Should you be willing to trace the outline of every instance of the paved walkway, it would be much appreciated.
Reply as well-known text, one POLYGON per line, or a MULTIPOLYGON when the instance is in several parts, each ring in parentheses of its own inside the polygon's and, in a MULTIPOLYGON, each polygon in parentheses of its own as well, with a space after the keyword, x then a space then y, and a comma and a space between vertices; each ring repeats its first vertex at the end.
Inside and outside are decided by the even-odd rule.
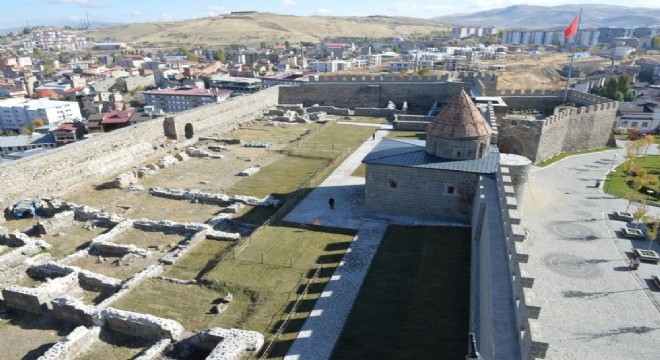
MULTIPOLYGON (((649 242, 633 241, 621 237, 619 230, 626 223, 609 218, 611 211, 624 211, 628 201, 611 197, 595 186, 596 179, 603 179, 613 166, 615 152, 618 160, 622 160, 626 150, 615 150, 571 157, 545 168, 532 170, 524 204, 523 225, 529 229, 531 236, 525 243, 525 250, 530 256, 528 267, 530 275, 536 279, 533 289, 535 296, 534 302, 542 306, 539 319, 543 340, 550 344, 546 359, 660 359, 660 312, 656 307, 660 300, 660 292, 649 281, 651 273, 660 274, 660 265, 642 263, 638 271, 630 271, 626 264, 633 247, 648 247, 649 242)), ((651 213, 660 213, 660 208, 651 208, 651 213)), ((653 249, 660 251, 657 242, 653 249)))

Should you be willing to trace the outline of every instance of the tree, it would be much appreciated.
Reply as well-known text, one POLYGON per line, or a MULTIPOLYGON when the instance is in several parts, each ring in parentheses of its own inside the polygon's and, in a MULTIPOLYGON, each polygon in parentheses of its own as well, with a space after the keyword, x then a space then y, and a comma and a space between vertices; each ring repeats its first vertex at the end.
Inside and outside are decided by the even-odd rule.
POLYGON ((34 121, 34 126, 37 127, 37 128, 45 125, 45 121, 41 118, 36 118, 34 121))
POLYGON ((421 76, 428 74, 431 70, 430 68, 420 68, 422 69, 418 69, 416 73, 421 76))
POLYGON ((660 217, 656 216, 650 228, 647 228, 647 232, 650 242, 649 240, 649 245, 647 249, 650 250, 652 246, 658 235, 658 230, 660 226, 660 217))
POLYGON ((648 210, 648 205, 646 201, 642 200, 637 208, 633 213, 633 217, 638 225, 642 218, 647 214, 648 210))
POLYGON ((392 51, 396 53, 399 53, 400 50, 400 46, 397 44, 393 46, 392 51))
POLYGON ((643 137, 644 144, 645 142, 644 153, 646 154, 650 146, 655 143, 655 138, 653 135, 649 134, 648 134, 643 137))
POLYGON ((652 42, 652 48, 655 49, 660 49, 660 35, 653 37, 652 42))
POLYGON ((630 190, 626 193, 625 197, 627 201, 628 199, 628 204, 625 211, 627 213, 631 204, 635 201, 637 197, 637 193, 634 191, 630 190))
POLYGON ((290 47, 290 43, 287 39, 284 43, 285 47, 285 49, 289 49, 290 47))
POLYGON ((217 61, 223 61, 225 60, 225 56, 224 49, 219 49, 217 50, 212 52, 213 59, 217 61))
POLYGON ((21 134, 26 135, 32 134, 34 131, 34 127, 32 125, 28 125, 21 129, 21 134))
POLYGON ((266 49, 266 43, 262 41, 261 43, 260 41, 260 49, 266 49))

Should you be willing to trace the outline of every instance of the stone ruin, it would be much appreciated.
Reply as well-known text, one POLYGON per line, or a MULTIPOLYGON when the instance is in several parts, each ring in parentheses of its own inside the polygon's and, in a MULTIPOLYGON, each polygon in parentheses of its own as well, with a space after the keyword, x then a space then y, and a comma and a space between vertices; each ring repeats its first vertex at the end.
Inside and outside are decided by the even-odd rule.
MULTIPOLYGON (((5 309, 36 314, 46 314, 79 326, 46 351, 41 359, 72 359, 81 354, 99 340, 101 332, 105 329, 143 339, 153 340, 152 345, 143 350, 135 359, 157 359, 176 343, 184 340, 185 328, 175 320, 111 308, 113 303, 136 287, 142 281, 159 276, 167 266, 175 263, 184 254, 205 239, 234 241, 240 239, 240 234, 215 230, 213 224, 181 223, 165 220, 129 219, 86 206, 58 200, 38 201, 38 206, 50 217, 38 222, 29 233, 39 236, 56 232, 69 226, 76 221, 85 222, 90 226, 103 226, 111 229, 95 237, 87 247, 59 261, 54 261, 48 253, 30 256, 50 248, 49 244, 19 231, 9 232, 5 227, 0 227, 0 246, 13 249, 0 256, 0 283, 5 309), (101 258, 105 256, 147 256, 151 249, 142 249, 133 245, 115 244, 115 240, 130 229, 180 234, 186 237, 160 259, 158 264, 152 265, 123 281, 68 264, 75 259, 92 254, 101 258), (96 305, 88 305, 70 295, 78 288, 103 295, 96 305), (26 276, 41 282, 33 287, 24 287, 11 284, 26 276)), ((239 359, 259 351, 264 342, 263 336, 257 332, 234 329, 211 328, 194 335, 187 341, 192 347, 211 352, 207 359, 239 359)), ((227 220, 245 204, 260 206, 279 206, 279 201, 271 197, 259 198, 195 192, 185 192, 171 191, 169 195, 187 199, 197 198, 227 205, 227 220)), ((225 311, 234 297, 228 293, 217 306, 216 313, 225 311)))
POLYGON ((300 123, 323 122, 327 121, 327 113, 323 111, 311 111, 300 104, 298 105, 276 105, 275 109, 271 109, 264 113, 264 114, 269 122, 282 123, 300 123))

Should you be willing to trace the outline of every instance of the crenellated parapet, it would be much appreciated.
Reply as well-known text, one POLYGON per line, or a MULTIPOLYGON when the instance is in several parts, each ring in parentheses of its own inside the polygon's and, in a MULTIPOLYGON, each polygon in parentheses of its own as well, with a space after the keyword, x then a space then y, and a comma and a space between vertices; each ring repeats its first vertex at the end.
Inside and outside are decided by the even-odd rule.
POLYGON ((491 73, 467 71, 455 71, 440 75, 358 75, 331 74, 314 76, 310 77, 310 82, 328 83, 331 82, 347 82, 351 83, 360 82, 367 82, 371 83, 376 82, 453 82, 457 81, 474 82, 480 81, 485 82, 497 82, 497 75, 491 73))
POLYGON ((472 246, 471 291, 471 312, 470 331, 474 333, 483 359, 505 358, 510 359, 532 359, 545 357, 548 345, 542 338, 537 320, 541 311, 540 303, 533 291, 535 280, 530 274, 527 267, 529 256, 524 249, 527 233, 521 224, 521 217, 524 188, 528 179, 528 170, 532 162, 519 156, 514 159, 506 159, 501 162, 495 178, 484 177, 480 179, 475 199, 472 220, 473 239, 472 246))

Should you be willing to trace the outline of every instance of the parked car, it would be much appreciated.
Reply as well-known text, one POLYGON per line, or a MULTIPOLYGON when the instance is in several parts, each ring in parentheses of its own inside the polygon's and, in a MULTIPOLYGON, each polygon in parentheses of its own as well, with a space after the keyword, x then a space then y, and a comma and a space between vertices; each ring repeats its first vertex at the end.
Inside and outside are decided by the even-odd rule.
POLYGON ((655 285, 659 288, 660 288, 660 278, 656 275, 652 275, 651 278, 655 285))

